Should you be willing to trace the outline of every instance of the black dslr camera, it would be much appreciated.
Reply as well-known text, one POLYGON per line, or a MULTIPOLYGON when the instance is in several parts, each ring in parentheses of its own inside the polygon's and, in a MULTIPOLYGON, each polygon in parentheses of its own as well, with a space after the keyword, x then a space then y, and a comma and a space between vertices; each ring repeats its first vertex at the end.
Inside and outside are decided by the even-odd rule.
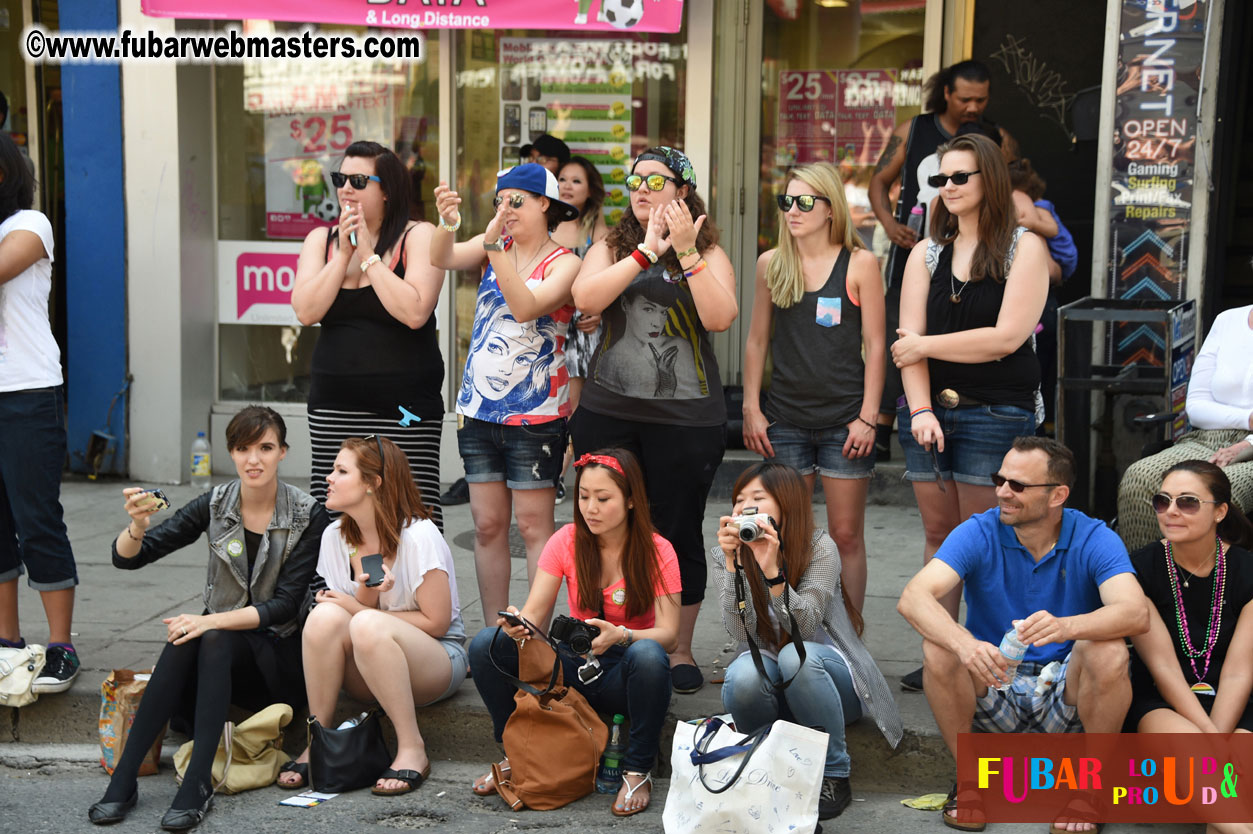
POLYGON ((585 655, 590 653, 593 639, 601 633, 599 627, 584 622, 566 615, 558 615, 552 623, 549 632, 549 636, 556 641, 567 643, 576 654, 585 655))
POLYGON ((586 663, 578 669, 578 675, 581 682, 587 684, 599 677, 603 670, 595 656, 591 654, 592 640, 601 633, 599 627, 584 622, 566 615, 558 615, 551 624, 548 635, 551 640, 569 645, 572 651, 586 658, 586 663))

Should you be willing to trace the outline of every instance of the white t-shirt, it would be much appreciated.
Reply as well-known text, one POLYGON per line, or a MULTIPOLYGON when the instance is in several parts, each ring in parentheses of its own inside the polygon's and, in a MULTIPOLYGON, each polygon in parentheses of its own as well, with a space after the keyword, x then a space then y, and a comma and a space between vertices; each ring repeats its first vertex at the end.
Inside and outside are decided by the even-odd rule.
POLYGON ((1198 429, 1247 429, 1250 415, 1253 411, 1253 364, 1248 360, 1253 354, 1253 332, 1248 323, 1251 306, 1244 306, 1224 311, 1217 316, 1194 361, 1187 392, 1186 411, 1192 427, 1198 429))
POLYGON ((48 309, 52 283, 53 232, 49 220, 39 211, 19 210, 0 223, 0 240, 21 229, 40 236, 46 255, 11 280, 0 285, 0 392, 20 391, 58 386, 63 382, 59 348, 52 334, 48 309))
MULTIPOLYGON (((459 599, 451 553, 443 537, 431 520, 416 520, 409 523, 402 531, 394 564, 389 568, 396 580, 392 588, 380 594, 379 609, 387 611, 419 611, 415 595, 423 580, 425 573, 431 570, 441 570, 447 573, 451 596, 451 618, 449 627, 443 639, 462 644, 466 636, 460 613, 459 599)), ((342 518, 327 526, 322 537, 317 572, 326 582, 328 589, 355 596, 357 584, 350 574, 350 555, 355 548, 350 547, 341 534, 342 518)))

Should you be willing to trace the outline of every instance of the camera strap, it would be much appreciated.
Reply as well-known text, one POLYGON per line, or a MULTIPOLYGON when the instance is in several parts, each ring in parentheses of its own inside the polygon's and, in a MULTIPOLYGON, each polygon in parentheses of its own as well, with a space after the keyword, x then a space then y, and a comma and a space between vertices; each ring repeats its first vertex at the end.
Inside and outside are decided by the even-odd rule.
MULTIPOLYGON (((795 679, 796 675, 780 683, 773 682, 765 670, 760 651, 752 632, 748 627, 746 618, 747 596, 746 590, 747 580, 744 569, 736 559, 735 586, 737 612, 743 627, 751 656, 760 677, 769 683, 776 693, 782 693, 795 679)), ((789 633, 796 647, 800 665, 805 664, 806 654, 803 640, 798 634, 798 625, 790 609, 789 593, 790 589, 786 579, 785 569, 781 563, 780 570, 784 576, 783 593, 784 603, 790 626, 789 633)))

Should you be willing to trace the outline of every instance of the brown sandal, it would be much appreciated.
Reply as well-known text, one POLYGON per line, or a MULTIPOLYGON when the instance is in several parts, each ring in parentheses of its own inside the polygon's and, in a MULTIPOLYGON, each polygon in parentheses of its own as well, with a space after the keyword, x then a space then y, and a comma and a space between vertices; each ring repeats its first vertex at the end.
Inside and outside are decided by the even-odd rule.
MULTIPOLYGON (((490 771, 472 785, 472 791, 475 795, 482 796, 491 796, 497 793, 492 771, 490 771)), ((512 771, 507 758, 504 758, 497 766, 503 775, 507 775, 512 771)))
MULTIPOLYGON (((980 832, 986 829, 986 819, 978 820, 972 819, 962 820, 950 815, 950 812, 958 812, 957 796, 959 792, 959 785, 955 782, 942 809, 942 821, 946 826, 957 830, 971 832, 980 832)), ((976 791, 976 798, 972 804, 977 805, 979 815, 983 817, 982 804, 976 791)), ((964 791, 975 791, 974 787, 962 786, 964 791)), ((961 810, 975 810, 971 808, 964 808, 961 810)))

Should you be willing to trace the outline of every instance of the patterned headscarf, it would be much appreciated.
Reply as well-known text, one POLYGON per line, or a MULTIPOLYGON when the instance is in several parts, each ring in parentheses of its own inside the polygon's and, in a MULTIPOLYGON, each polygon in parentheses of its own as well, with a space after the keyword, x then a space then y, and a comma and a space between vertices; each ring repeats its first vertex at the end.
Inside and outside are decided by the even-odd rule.
POLYGON ((695 179, 694 170, 689 159, 682 151, 666 146, 658 146, 647 150, 635 159, 632 168, 632 173, 639 163, 646 160, 658 161, 665 165, 683 182, 688 185, 694 190, 697 184, 695 179))

